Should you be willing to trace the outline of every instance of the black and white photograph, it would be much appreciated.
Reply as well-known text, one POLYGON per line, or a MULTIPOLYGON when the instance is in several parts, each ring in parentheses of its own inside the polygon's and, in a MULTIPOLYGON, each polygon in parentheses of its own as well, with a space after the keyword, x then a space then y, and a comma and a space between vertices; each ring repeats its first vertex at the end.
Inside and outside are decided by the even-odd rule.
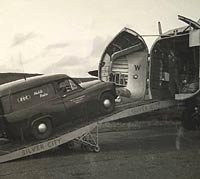
POLYGON ((106 0, 0 0, 0 179, 200 179, 200 173, 200 10, 200 0, 187 1, 181 0, 106 0))

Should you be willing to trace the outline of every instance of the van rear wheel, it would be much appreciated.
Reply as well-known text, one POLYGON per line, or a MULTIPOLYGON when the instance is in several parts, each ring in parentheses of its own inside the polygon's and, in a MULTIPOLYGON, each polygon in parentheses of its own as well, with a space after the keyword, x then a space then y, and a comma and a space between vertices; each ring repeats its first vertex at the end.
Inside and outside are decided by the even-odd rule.
POLYGON ((34 121, 31 128, 32 128, 32 134, 35 139, 40 139, 38 140, 45 139, 51 136, 53 129, 52 123, 50 119, 46 118, 42 119, 41 119, 34 121))

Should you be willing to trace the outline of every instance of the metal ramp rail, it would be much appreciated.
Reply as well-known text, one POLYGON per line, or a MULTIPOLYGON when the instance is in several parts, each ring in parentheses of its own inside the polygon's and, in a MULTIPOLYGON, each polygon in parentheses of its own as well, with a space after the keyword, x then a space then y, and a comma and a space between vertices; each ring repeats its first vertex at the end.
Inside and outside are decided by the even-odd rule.
POLYGON ((75 129, 72 131, 67 131, 63 133, 55 135, 51 138, 43 141, 35 141, 27 143, 11 143, 0 145, 0 163, 1 163, 21 158, 35 154, 50 150, 68 142, 73 141, 78 142, 82 144, 83 148, 87 148, 91 151, 98 152, 100 151, 98 140, 98 125, 101 125, 103 123, 117 120, 123 118, 129 117, 140 114, 174 106, 178 105, 179 103, 175 101, 169 100, 171 101, 160 101, 148 100, 146 101, 123 104, 116 107, 116 109, 113 113, 106 116, 100 117, 96 119, 90 124, 86 124, 85 126, 75 129), (95 130, 95 133, 91 133, 91 132, 95 130))

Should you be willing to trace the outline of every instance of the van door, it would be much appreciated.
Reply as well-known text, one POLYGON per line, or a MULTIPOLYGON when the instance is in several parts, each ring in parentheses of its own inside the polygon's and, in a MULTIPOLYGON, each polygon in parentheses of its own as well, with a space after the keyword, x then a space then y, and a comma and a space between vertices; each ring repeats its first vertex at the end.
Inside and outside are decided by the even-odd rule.
MULTIPOLYGON (((65 115, 66 113, 64 104, 61 97, 55 91, 54 87, 52 83, 50 83, 31 89, 30 93, 31 97, 30 104, 27 103, 26 106, 30 106, 33 112, 34 110, 36 113, 41 115, 46 114, 51 116, 53 120, 53 123, 55 126, 60 125, 61 121, 65 119, 65 115), (36 104, 38 105, 35 105, 36 104)), ((27 102, 29 102, 28 100, 27 102)))
POLYGON ((83 89, 71 79, 70 78, 66 78, 56 82, 57 88, 57 90, 62 99, 63 102, 65 106, 66 113, 66 117, 64 122, 69 124, 73 124, 84 120, 85 112, 83 106, 85 95, 82 93, 83 89), (78 119, 80 120, 75 120, 78 119))
MULTIPOLYGON (((128 28, 124 28, 109 44, 106 48, 101 58, 99 66, 99 75, 100 80, 107 81, 111 81, 115 83, 118 87, 122 87, 129 92, 127 93, 121 94, 122 96, 127 94, 131 94, 131 98, 138 100, 143 99, 146 93, 147 82, 148 68, 148 49, 146 44, 142 37, 137 33, 128 28)), ((121 89, 123 88, 118 88, 121 89)))

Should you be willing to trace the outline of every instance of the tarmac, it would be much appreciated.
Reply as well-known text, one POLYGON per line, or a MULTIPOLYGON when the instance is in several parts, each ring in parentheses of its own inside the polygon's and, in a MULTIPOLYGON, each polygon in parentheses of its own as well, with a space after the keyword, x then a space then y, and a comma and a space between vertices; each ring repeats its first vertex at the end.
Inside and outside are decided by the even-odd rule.
POLYGON ((166 125, 146 127, 138 129, 130 128, 126 130, 116 131, 102 131, 99 135, 99 142, 101 149, 100 153, 95 153, 82 150, 79 145, 76 145, 74 149, 57 148, 53 150, 22 159, 0 164, 0 179, 57 179, 90 179, 151 179, 171 179, 175 178, 179 179, 199 179, 200 173, 200 131, 187 131, 182 128, 180 124, 176 125, 166 125))

